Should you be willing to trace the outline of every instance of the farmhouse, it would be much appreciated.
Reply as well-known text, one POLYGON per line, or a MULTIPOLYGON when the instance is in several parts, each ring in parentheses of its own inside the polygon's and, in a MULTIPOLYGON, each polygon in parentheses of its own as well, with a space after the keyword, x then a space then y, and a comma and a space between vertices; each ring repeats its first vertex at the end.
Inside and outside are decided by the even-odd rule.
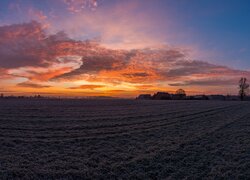
POLYGON ((210 95, 208 96, 209 100, 224 100, 227 98, 225 96, 221 95, 210 95))
POLYGON ((169 93, 165 92, 156 92, 158 93, 154 94, 152 98, 155 100, 171 100, 171 95, 169 93))
POLYGON ((171 96, 172 100, 185 100, 186 99, 186 95, 176 94, 172 94, 171 96))
POLYGON ((197 95, 193 96, 190 96, 190 100, 208 100, 209 98, 205 95, 197 95))
POLYGON ((141 100, 148 100, 152 99, 152 96, 149 94, 143 94, 139 95, 136 99, 141 100))

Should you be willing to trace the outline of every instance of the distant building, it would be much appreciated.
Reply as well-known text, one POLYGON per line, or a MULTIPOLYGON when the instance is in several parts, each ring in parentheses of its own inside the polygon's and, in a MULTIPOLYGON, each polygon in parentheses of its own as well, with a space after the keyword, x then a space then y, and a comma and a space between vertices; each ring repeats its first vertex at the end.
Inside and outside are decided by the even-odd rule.
POLYGON ((222 95, 210 95, 208 96, 209 100, 226 100, 226 97, 222 95))
POLYGON ((143 94, 139 95, 136 99, 141 100, 151 100, 152 98, 153 97, 149 94, 143 94))
POLYGON ((193 96, 190 96, 190 100, 209 100, 209 98, 205 95, 197 95, 193 96))
POLYGON ((172 99, 170 94, 166 92, 157 92, 157 93, 153 95, 152 99, 157 100, 171 100, 172 99))
POLYGON ((250 101, 250 96, 246 96, 245 99, 245 101, 250 101))
POLYGON ((238 96, 232 95, 228 95, 224 98, 226 98, 226 100, 231 101, 236 101, 240 100, 240 97, 238 96))
POLYGON ((2 93, 0 96, 0 98, 4 98, 4 94, 2 93))
POLYGON ((183 100, 187 99, 187 96, 185 95, 176 94, 172 94, 172 96, 171 94, 172 100, 183 100))

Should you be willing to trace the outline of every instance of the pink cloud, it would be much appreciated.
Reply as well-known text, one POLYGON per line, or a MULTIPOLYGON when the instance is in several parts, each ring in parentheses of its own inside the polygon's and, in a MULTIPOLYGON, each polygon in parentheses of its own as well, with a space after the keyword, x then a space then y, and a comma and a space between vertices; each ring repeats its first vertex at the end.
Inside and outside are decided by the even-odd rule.
POLYGON ((45 66, 49 64, 43 60, 48 55, 43 53, 44 49, 47 49, 46 45, 43 40, 47 37, 46 36, 43 30, 39 24, 35 22, 31 22, 31 23, 11 25, 9 26, 4 26, 0 27, 0 57, 1 55, 0 67, 7 68, 13 68, 25 66, 45 66))
MULTIPOLYGON (((65 17, 61 20, 61 18, 51 19, 52 24, 51 31, 59 30, 63 29, 69 36, 75 39, 98 38, 101 42, 101 44, 107 47, 115 49, 122 49, 143 48, 147 47, 158 46, 162 39, 154 33, 150 33, 151 35, 147 32, 157 32, 158 28, 154 23, 154 18, 146 14, 141 13, 137 12, 140 6, 136 1, 130 2, 125 2, 121 1, 113 6, 111 11, 106 9, 103 7, 98 8, 96 11, 88 11, 84 10, 65 17)), ((82 0, 77 1, 72 0, 69 4, 79 3, 86 2, 82 0)), ((81 8, 81 6, 77 6, 77 8, 81 8)))

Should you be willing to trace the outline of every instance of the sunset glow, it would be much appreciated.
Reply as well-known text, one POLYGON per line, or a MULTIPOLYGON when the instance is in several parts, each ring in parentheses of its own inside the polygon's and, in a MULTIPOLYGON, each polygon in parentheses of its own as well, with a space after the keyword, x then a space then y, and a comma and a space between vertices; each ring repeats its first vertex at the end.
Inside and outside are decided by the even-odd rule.
POLYGON ((250 28, 248 21, 237 28, 238 21, 244 21, 245 13, 250 17, 249 1, 234 1, 230 2, 222 0, 216 3, 214 8, 215 0, 209 1, 185 0, 176 2, 171 0, 47 0, 40 1, 32 0, 1 0, 0 8, 0 92, 9 95, 30 95, 39 94, 47 96, 97 96, 134 97, 138 94, 145 93, 153 93, 157 91, 175 92, 176 89, 183 88, 189 94, 237 94, 237 83, 240 77, 244 76, 250 79, 250 50, 249 37, 250 28), (234 14, 228 17, 227 13, 234 14))

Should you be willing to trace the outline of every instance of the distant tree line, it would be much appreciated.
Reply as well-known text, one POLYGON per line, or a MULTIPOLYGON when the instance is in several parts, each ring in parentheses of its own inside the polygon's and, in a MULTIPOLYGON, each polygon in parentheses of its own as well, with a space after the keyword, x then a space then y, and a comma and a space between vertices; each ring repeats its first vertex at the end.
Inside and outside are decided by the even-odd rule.
POLYGON ((152 95, 151 97, 151 94, 143 94, 139 95, 136 99, 147 100, 242 100, 240 101, 246 100, 250 100, 250 97, 247 97, 247 95, 249 91, 249 85, 246 78, 242 77, 239 81, 239 96, 234 96, 226 95, 228 96, 220 95, 201 95, 187 96, 185 90, 181 89, 179 89, 173 94, 171 94, 167 92, 158 92, 152 95))
MULTIPOLYGON (((234 96, 232 96, 226 95, 228 96, 218 95, 208 95, 210 96, 203 95, 187 96, 185 90, 181 89, 179 89, 174 93, 176 94, 170 94, 167 92, 158 92, 151 96, 151 94, 143 94, 139 95, 136 99, 149 100, 208 100, 210 99, 215 100, 236 100, 238 99, 234 96)), ((241 101, 246 100, 250 100, 250 97, 247 97, 247 96, 249 92, 249 85, 247 81, 247 78, 243 77, 239 80, 239 86, 238 84, 239 92, 239 98, 241 101)), ((30 96, 31 97, 21 96, 4 96, 3 92, 2 94, 1 92, 0 97, 1 99, 6 98, 6 99, 13 98, 34 98, 36 99, 47 98, 40 95, 30 96)))
POLYGON ((41 95, 27 96, 13 96, 15 95, 6 96, 2 93, 1 95, 0 93, 0 99, 4 99, 2 98, 7 99, 40 99, 49 98, 47 97, 41 96, 41 95))

